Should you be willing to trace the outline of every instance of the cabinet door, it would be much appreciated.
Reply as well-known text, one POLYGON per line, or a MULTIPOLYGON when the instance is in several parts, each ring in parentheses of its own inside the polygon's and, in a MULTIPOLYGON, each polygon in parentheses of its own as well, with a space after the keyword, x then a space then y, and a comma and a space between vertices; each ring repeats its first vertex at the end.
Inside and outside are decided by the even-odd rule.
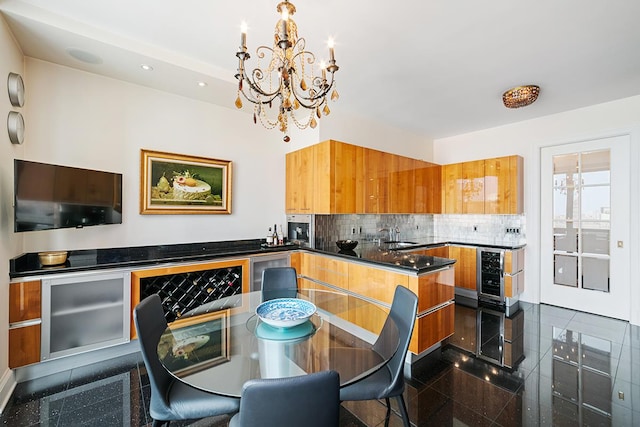
POLYGON ((523 191, 522 187, 523 179, 522 169, 523 159, 519 156, 509 156, 507 157, 494 158, 485 160, 485 213, 492 214, 519 214, 523 213, 523 191))
POLYGON ((40 362, 41 345, 41 325, 34 325, 9 329, 9 368, 15 368, 35 363, 40 362))
POLYGON ((485 184, 485 171, 484 173, 485 163, 484 159, 479 161, 465 162, 462 165, 463 184, 462 182, 463 213, 478 214, 484 214, 485 184))
POLYGON ((348 289, 349 271, 348 262, 324 256, 307 253, 302 253, 302 258, 301 275, 305 276, 336 287, 344 289, 348 289))
POLYGON ((375 150, 364 150, 365 162, 365 213, 388 213, 388 202, 389 172, 391 161, 391 154, 375 150))
POLYGON ((9 323, 15 323, 33 319, 37 319, 41 317, 41 285, 40 281, 11 283, 9 287, 9 323))
POLYGON ((314 185, 314 151, 313 147, 302 149, 286 154, 286 186, 285 209, 287 213, 311 213, 312 209, 314 185))
POLYGON ((388 213, 414 213, 415 177, 415 171, 418 161, 410 158, 394 155, 390 155, 391 161, 391 165, 389 173, 389 187, 388 192, 389 196, 388 213))
POLYGON ((370 267, 359 264, 349 263, 349 291, 390 305, 392 302, 396 286, 401 285, 409 288, 408 275, 397 273, 383 269, 370 267))
POLYGON ((418 313, 422 313, 454 299, 455 295, 455 276, 454 269, 447 269, 438 272, 424 275, 417 277, 409 277, 409 289, 413 291, 418 297, 418 313))
POLYGON ((462 197, 463 186, 462 169, 462 163, 456 163, 442 166, 442 212, 446 214, 458 214, 463 212, 462 197))
POLYGON ((357 213, 357 206, 362 207, 362 202, 358 202, 358 197, 363 195, 357 195, 358 171, 359 163, 358 152, 360 147, 332 140, 328 140, 314 146, 315 152, 315 164, 314 213, 339 214, 357 213))
POLYGON ((454 334, 455 304, 451 304, 422 316, 419 316, 415 325, 409 349, 413 353, 418 354, 437 343, 454 334))
POLYGON ((476 248, 454 246, 449 246, 449 258, 457 260, 455 266, 455 286, 461 288, 468 289, 473 291, 477 291, 476 281, 477 283, 477 272, 476 267, 477 263, 476 256, 476 248))
POLYGON ((442 212, 442 168, 440 165, 429 163, 426 169, 426 179, 427 183, 426 187, 427 191, 426 204, 426 213, 431 213, 438 214, 442 212))

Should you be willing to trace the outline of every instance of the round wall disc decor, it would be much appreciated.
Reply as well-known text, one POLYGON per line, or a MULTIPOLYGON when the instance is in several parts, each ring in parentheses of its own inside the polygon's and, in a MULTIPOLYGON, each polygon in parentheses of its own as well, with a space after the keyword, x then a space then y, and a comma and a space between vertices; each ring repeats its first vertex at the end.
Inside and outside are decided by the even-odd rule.
POLYGON ((8 93, 11 104, 15 107, 22 107, 24 104, 24 91, 25 93, 24 85, 22 77, 18 74, 10 72, 8 76, 7 87, 8 85, 8 93))
POLYGON ((24 120, 20 112, 10 111, 8 115, 7 122, 7 127, 10 141, 14 144, 22 144, 24 137, 24 131, 25 127, 24 120))

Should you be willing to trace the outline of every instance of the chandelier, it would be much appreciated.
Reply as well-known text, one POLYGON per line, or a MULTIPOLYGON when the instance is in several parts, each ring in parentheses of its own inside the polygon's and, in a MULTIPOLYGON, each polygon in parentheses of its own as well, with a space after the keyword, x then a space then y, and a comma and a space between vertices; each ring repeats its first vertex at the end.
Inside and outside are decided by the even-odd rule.
POLYGON ((334 52, 333 41, 329 39, 329 65, 322 63, 317 71, 315 54, 305 50, 306 40, 298 36, 297 25, 290 17, 297 11, 293 4, 286 0, 277 4, 277 11, 282 15, 275 27, 273 48, 261 45, 256 49, 257 67, 248 73, 244 62, 250 58, 246 44, 246 24, 242 24, 241 45, 236 55, 239 59, 238 72, 235 76, 238 80, 238 94, 235 104, 239 110, 243 106, 240 94, 254 105, 253 119, 256 124, 258 120, 265 128, 272 129, 277 126, 284 135, 284 141, 289 142, 288 130, 291 122, 300 129, 315 128, 322 115, 330 115, 330 110, 327 104, 327 95, 333 102, 340 97, 334 87, 334 74, 339 68, 336 64, 334 52), (273 107, 277 108, 277 114, 273 111, 273 107))
POLYGON ((539 86, 533 85, 527 85, 523 86, 519 86, 508 90, 503 94, 503 102, 506 108, 517 108, 529 105, 536 101, 540 90, 539 86))

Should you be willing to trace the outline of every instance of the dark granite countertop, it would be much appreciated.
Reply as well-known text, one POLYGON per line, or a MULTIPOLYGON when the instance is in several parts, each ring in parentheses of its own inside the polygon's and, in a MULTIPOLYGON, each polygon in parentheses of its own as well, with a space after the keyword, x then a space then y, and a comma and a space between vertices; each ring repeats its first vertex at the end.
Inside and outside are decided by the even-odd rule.
MULTIPOLYGON (((267 247, 262 239, 210 242, 83 250, 69 250, 67 262, 60 266, 45 267, 40 264, 37 253, 26 253, 10 260, 10 269, 9 274, 11 279, 25 277, 115 268, 137 267, 172 262, 200 261, 231 256, 243 256, 299 249, 298 245, 288 243, 284 245, 267 247)), ((370 242, 362 242, 351 252, 342 251, 333 243, 313 249, 303 248, 311 251, 338 256, 353 260, 355 258, 365 262, 422 274, 454 264, 455 260, 409 253, 413 250, 448 244, 507 249, 519 249, 526 244, 513 244, 467 241, 455 241, 445 238, 425 237, 410 240, 411 244, 402 246, 394 244, 381 244, 370 242)))
POLYGON ((423 274, 455 264, 456 260, 431 256, 421 255, 404 252, 398 250, 389 244, 380 244, 369 242, 363 242, 351 251, 344 251, 339 249, 335 244, 318 247, 313 249, 305 248, 309 251, 338 256, 350 260, 355 260, 362 261, 380 266, 390 267, 418 274, 423 274))
POLYGON ((23 254, 10 260, 10 278, 25 277, 115 268, 137 267, 172 262, 198 261, 238 255, 239 256, 285 251, 298 248, 295 244, 288 243, 284 245, 267 247, 262 239, 162 245, 68 251, 68 257, 65 264, 57 266, 45 267, 40 264, 37 252, 23 254))

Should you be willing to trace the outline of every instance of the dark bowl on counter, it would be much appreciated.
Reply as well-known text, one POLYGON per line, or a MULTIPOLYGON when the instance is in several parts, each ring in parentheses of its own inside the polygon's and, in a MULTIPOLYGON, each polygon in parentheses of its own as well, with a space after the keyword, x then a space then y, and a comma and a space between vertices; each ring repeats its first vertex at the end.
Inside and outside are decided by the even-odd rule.
POLYGON ((341 250, 346 251, 351 251, 355 248, 356 248, 358 244, 358 240, 340 240, 336 241, 336 244, 341 250))

